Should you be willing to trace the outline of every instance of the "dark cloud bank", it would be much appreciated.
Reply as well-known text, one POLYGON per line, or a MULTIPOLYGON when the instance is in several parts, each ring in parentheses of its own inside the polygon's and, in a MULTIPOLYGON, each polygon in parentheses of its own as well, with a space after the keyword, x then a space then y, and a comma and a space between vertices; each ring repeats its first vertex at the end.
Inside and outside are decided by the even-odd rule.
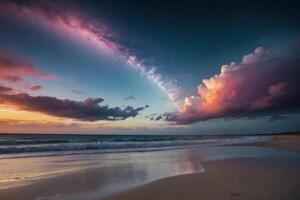
POLYGON ((12 94, 12 89, 0 85, 0 104, 4 104, 16 106, 19 109, 44 113, 53 116, 70 118, 85 121, 90 121, 107 120, 111 121, 118 120, 124 120, 130 117, 137 117, 138 113, 149 106, 134 108, 128 106, 123 109, 119 107, 114 107, 104 106, 98 105, 105 100, 101 98, 88 98, 83 101, 77 101, 66 99, 59 99, 55 97, 45 96, 31 96, 27 94, 23 93, 16 94, 12 94))

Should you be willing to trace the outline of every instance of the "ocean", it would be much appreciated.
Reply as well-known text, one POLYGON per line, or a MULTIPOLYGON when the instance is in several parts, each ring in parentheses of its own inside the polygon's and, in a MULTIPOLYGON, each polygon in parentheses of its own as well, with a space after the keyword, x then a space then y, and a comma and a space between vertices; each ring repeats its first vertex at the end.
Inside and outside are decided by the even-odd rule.
POLYGON ((239 144, 244 143, 264 141, 269 140, 271 136, 208 136, 186 135, 58 135, 42 135, 38 134, 32 135, 33 134, 16 135, 12 134, 10 135, 0 135, 0 158, 29 157, 35 157, 51 155, 83 154, 94 153, 113 153, 128 152, 151 151, 155 151, 167 149, 186 148, 198 146, 221 145, 239 144))

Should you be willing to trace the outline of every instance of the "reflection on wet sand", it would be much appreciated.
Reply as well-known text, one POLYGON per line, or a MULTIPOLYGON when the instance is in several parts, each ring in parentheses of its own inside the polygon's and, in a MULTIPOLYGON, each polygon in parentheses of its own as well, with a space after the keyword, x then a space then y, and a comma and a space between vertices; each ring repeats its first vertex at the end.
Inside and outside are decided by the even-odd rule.
POLYGON ((13 172, 17 172, 16 177, 26 176, 23 174, 31 175, 39 173, 45 173, 49 175, 68 169, 72 171, 61 176, 47 177, 47 182, 42 178, 39 180, 35 180, 23 178, 24 183, 31 183, 18 188, 18 192, 13 192, 16 188, 12 187, 2 191, 0 194, 0 199, 29 199, 65 199, 79 200, 84 199, 97 199, 105 197, 115 193, 139 186, 152 181, 167 177, 183 174, 202 172, 203 169, 199 162, 193 154, 194 151, 190 149, 183 149, 170 151, 135 153, 105 154, 79 155, 74 155, 58 157, 29 158, 17 159, 9 159, 5 160, 6 166, 11 164, 15 167, 13 172), (30 174, 26 173, 31 167, 30 174), (19 164, 15 165, 17 161, 19 164))
MULTIPOLYGON (((62 170, 79 168, 79 170, 52 177, 42 178, 33 181, 24 177, 23 181, 33 183, 17 187, 13 187, 1 190, 0 195, 0 199, 12 199, 17 200, 36 199, 41 200, 46 199, 61 200, 72 200, 101 199, 116 193, 167 177, 200 172, 204 171, 201 163, 208 161, 222 159, 246 157, 265 157, 270 158, 274 157, 295 158, 299 159, 299 154, 294 152, 276 149, 259 147, 239 147, 221 146, 219 147, 209 147, 149 152, 138 152, 109 154, 71 155, 55 157, 31 158, 26 158, 21 162, 21 158, 15 158, 19 161, 13 170, 16 176, 23 176, 28 170, 34 173, 41 173, 46 171, 49 173, 62 170)), ((6 165, 0 166, 0 170, 17 162, 13 159, 0 160, 6 165)))
POLYGON ((183 160, 176 160, 172 162, 173 177, 174 175, 189 174, 203 172, 204 172, 204 169, 199 160, 196 160, 192 150, 186 150, 185 153, 184 157, 187 159, 183 160))

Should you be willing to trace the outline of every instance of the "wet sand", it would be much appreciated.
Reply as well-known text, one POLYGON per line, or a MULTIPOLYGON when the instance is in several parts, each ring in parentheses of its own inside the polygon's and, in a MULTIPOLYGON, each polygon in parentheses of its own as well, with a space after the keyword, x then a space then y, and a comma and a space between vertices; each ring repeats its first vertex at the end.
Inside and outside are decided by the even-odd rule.
MULTIPOLYGON (((295 200, 300 200, 300 192, 299 188, 300 182, 300 167, 299 162, 295 162, 288 160, 261 158, 247 158, 243 159, 235 159, 215 161, 204 163, 205 173, 199 173, 187 175, 183 175, 167 178, 150 183, 135 189, 112 196, 106 200, 167 200, 198 200, 202 199, 207 200, 230 200, 234 199, 257 200, 280 200, 284 199, 295 200)), ((280 136, 276 136, 273 141, 255 144, 259 146, 282 148, 294 150, 300 150, 300 136, 294 135, 284 135, 280 136)))
POLYGON ((282 135, 274 136, 272 141, 256 143, 255 146, 272 147, 277 148, 281 148, 298 151, 300 152, 300 133, 297 135, 282 135))

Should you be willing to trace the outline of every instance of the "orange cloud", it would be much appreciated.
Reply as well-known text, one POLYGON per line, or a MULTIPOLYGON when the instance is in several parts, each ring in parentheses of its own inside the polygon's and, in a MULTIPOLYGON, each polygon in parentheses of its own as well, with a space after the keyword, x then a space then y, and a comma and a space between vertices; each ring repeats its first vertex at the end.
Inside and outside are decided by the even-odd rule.
POLYGON ((229 65, 222 65, 220 73, 208 79, 204 79, 198 87, 196 95, 185 98, 184 104, 179 112, 164 114, 166 120, 175 122, 178 124, 187 124, 210 119, 223 117, 227 118, 234 117, 242 117, 267 116, 277 114, 295 113, 300 111, 300 81, 299 77, 300 71, 300 55, 296 55, 283 57, 276 57, 270 58, 267 50, 259 46, 253 53, 244 56, 241 63, 232 63, 229 65))

